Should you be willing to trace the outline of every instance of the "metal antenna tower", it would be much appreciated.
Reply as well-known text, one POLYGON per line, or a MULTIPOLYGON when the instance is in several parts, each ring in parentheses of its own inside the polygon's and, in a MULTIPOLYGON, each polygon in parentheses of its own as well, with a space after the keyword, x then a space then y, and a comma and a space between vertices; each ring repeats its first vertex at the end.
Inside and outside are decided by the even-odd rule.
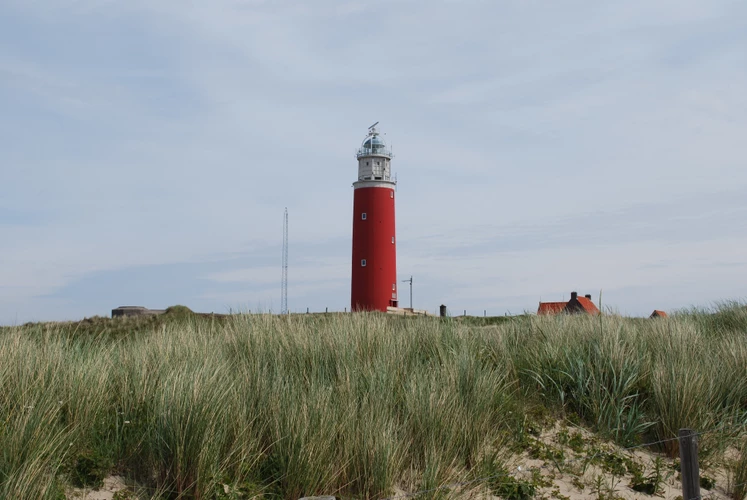
POLYGON ((288 314, 287 288, 288 286, 288 211, 286 206, 284 213, 283 226, 283 238, 282 261, 281 295, 281 314, 288 314))

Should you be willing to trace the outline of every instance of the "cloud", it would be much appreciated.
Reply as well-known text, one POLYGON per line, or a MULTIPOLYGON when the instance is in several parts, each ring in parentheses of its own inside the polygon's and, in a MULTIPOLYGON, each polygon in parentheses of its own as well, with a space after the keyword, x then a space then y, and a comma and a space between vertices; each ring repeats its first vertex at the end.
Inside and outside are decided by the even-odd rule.
POLYGON ((460 228, 448 233, 408 232, 410 239, 403 244, 421 249, 420 256, 453 254, 457 251, 467 251, 473 255, 484 253, 490 255, 497 251, 548 249, 575 247, 594 249, 599 246, 651 241, 679 244, 726 239, 747 232, 747 205, 744 201, 741 190, 686 196, 672 201, 642 204, 634 204, 615 210, 599 209, 567 216, 559 216, 549 209, 544 218, 530 222, 508 224, 497 221, 460 228))
MULTIPOLYGON (((635 290, 649 274, 665 296, 689 303, 699 299, 703 290, 735 294, 746 273, 735 253, 744 249, 744 207, 740 194, 747 186, 742 143, 747 130, 746 6, 736 1, 537 5, 531 2, 434 2, 426 9, 417 1, 346 2, 327 0, 314 3, 219 0, 211 3, 66 1, 54 3, 9 1, 0 10, 0 130, 6 145, 0 153, 1 322, 50 314, 81 315, 114 307, 104 301, 139 297, 161 303, 190 299, 192 307, 221 308, 220 302, 269 302, 277 293, 282 208, 290 208, 292 247, 300 258, 290 276, 298 287, 295 300, 313 307, 347 303, 354 154, 367 125, 379 119, 395 152, 400 271, 423 285, 415 298, 429 304, 444 300, 470 307, 516 310, 539 295, 565 293, 569 286, 635 290), (585 254, 604 271, 576 276, 563 270, 567 258, 585 254), (129 284, 128 274, 137 274, 150 295, 129 284), (694 251, 707 252, 699 268, 694 251)), ((612 296, 632 312, 645 314, 655 290, 646 297, 612 296)))

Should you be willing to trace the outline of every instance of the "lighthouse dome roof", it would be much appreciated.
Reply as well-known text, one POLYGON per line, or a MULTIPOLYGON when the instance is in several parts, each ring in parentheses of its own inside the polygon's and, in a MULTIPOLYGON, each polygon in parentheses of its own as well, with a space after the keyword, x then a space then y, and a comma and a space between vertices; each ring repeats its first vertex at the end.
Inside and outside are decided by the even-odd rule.
POLYGON ((363 141, 357 153, 357 158, 359 159, 365 156, 381 156, 391 158, 393 156, 391 151, 387 146, 382 137, 374 126, 369 127, 369 132, 363 141))
POLYGON ((362 148, 369 149, 374 149, 385 148, 385 143, 381 137, 377 134, 375 135, 370 135, 364 139, 362 144, 362 148))

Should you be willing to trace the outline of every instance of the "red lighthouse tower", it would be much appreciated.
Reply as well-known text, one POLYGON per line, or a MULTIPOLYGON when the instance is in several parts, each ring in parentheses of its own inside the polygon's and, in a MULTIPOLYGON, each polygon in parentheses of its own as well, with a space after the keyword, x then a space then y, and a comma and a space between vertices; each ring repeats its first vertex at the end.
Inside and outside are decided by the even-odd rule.
POLYGON ((395 182, 391 175, 391 160, 393 156, 390 149, 386 147, 376 128, 377 122, 369 128, 368 134, 357 153, 358 165, 358 180, 353 184, 354 194, 351 299, 352 311, 371 310, 386 311, 388 307, 397 307, 398 303, 397 293, 395 219, 395 182))

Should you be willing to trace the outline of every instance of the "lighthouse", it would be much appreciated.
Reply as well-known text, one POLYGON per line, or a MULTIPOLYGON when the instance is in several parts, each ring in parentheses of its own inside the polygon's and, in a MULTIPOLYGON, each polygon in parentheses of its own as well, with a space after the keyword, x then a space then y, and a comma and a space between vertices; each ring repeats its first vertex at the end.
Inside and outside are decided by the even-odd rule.
POLYGON ((386 312, 388 307, 398 307, 396 263, 395 212, 395 190, 396 182, 392 179, 391 170, 392 153, 381 137, 376 127, 377 123, 369 127, 368 133, 357 152, 358 170, 357 180, 354 184, 351 298, 351 311, 373 310, 386 312))

